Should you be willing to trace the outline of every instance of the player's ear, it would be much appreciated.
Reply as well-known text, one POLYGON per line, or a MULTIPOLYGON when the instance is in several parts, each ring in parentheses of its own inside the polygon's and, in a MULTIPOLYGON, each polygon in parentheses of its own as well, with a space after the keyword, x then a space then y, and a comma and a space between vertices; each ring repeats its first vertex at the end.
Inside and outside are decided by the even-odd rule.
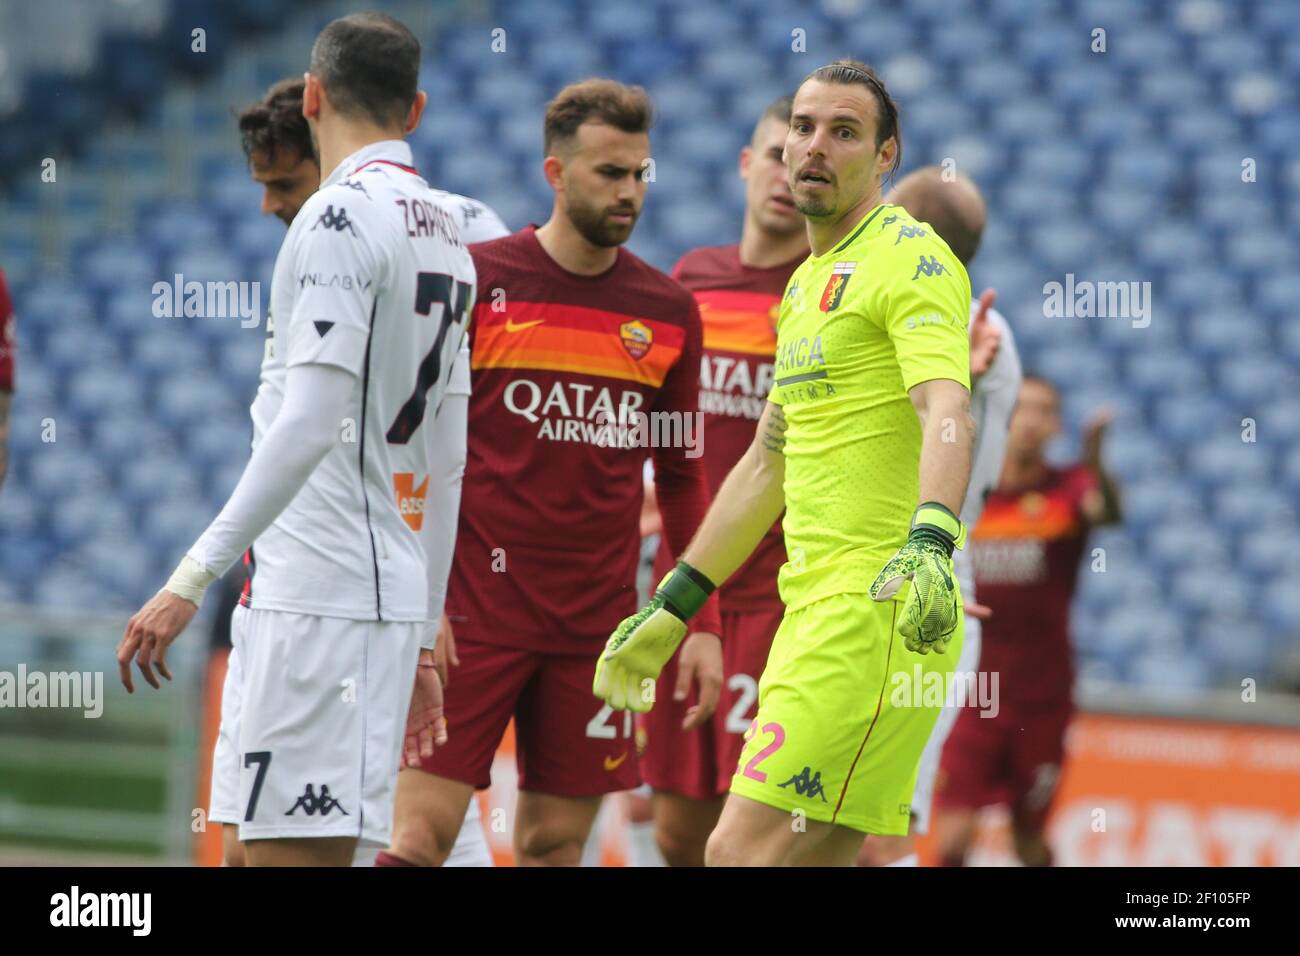
POLYGON ((880 147, 878 155, 878 171, 882 179, 890 172, 897 156, 898 146, 896 137, 890 136, 880 147))
POLYGON ((739 175, 742 180, 747 180, 752 159, 753 150, 749 144, 740 149, 738 160, 738 167, 739 175))
POLYGON ((543 166, 544 175, 549 185, 557 192, 563 191, 562 175, 563 171, 563 161, 554 155, 549 155, 544 159, 543 166))
POLYGON ((303 76, 304 80, 304 85, 302 115, 309 120, 319 117, 320 107, 320 82, 309 72, 305 72, 303 76))
POLYGON ((418 91, 412 103, 404 128, 404 134, 409 135, 417 128, 421 120, 423 112, 427 105, 428 97, 426 91, 418 91))

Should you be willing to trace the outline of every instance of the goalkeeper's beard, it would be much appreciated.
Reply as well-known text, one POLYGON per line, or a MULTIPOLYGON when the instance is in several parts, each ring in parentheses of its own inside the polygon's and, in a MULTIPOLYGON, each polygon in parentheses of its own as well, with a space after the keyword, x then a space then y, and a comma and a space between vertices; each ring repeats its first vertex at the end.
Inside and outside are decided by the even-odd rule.
POLYGON ((809 196, 801 198, 795 193, 794 198, 794 207, 808 219, 832 218, 837 210, 831 202, 814 196, 809 196))

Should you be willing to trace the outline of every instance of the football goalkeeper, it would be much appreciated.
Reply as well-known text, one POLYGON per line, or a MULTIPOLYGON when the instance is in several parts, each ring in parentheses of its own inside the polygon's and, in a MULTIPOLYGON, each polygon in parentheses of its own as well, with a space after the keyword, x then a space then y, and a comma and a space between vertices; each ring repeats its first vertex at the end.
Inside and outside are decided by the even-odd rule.
POLYGON ((880 80, 866 64, 841 59, 811 73, 797 90, 784 158, 796 206, 807 218, 812 255, 793 273, 780 309, 774 384, 753 444, 724 482, 695 538, 648 606, 616 629, 597 667, 594 691, 614 707, 648 711, 657 674, 688 630, 686 623, 712 590, 739 567, 783 509, 788 562, 778 576, 786 611, 760 682, 759 703, 722 815, 705 852, 708 865, 852 865, 864 833, 905 834, 919 759, 942 701, 913 691, 915 679, 950 674, 961 650, 963 610, 950 555, 965 542, 965 530, 956 517, 966 491, 974 432, 969 410, 969 282, 963 266, 933 231, 881 199, 881 178, 898 166, 898 110, 880 80))

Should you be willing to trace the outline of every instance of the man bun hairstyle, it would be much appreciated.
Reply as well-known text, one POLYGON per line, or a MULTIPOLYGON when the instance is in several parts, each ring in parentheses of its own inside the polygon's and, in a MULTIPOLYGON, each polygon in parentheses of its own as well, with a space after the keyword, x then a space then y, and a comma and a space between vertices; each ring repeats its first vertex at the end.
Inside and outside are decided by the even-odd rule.
POLYGON ((901 163, 902 147, 898 108, 883 81, 872 67, 865 63, 854 59, 842 58, 816 69, 805 77, 804 83, 813 80, 828 84, 859 85, 866 87, 873 93, 877 106, 877 120, 876 144, 877 151, 890 136, 895 138, 897 145, 896 155, 890 170, 891 177, 896 173, 901 163))

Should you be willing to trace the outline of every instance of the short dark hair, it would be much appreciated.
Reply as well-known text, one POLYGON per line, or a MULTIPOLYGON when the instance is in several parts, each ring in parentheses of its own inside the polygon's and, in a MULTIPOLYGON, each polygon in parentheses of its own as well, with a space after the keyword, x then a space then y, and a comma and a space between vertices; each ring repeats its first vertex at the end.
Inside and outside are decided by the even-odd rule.
POLYGON ((333 20, 318 34, 312 49, 309 71, 320 80, 332 104, 341 114, 370 120, 383 128, 402 124, 417 95, 421 50, 419 41, 401 21, 379 12, 360 12, 333 20))
POLYGON ((648 131, 653 121, 653 109, 648 95, 642 86, 630 86, 611 79, 593 78, 565 86, 546 106, 544 124, 544 155, 553 155, 557 146, 573 138, 582 124, 587 122, 603 123, 629 133, 643 133, 648 131))
POLYGON ((890 170, 890 176, 896 173, 900 165, 902 152, 901 131, 897 106, 881 78, 872 67, 861 61, 845 58, 841 58, 819 68, 807 75, 800 85, 812 80, 830 84, 861 85, 872 91, 877 104, 876 150, 890 137, 894 137, 897 144, 896 156, 890 170))
POLYGON ((268 162, 274 162, 279 149, 287 149, 297 153, 301 159, 317 160, 308 123, 302 113, 304 82, 300 79, 289 78, 278 82, 271 86, 261 100, 246 107, 239 113, 237 119, 242 149, 246 158, 251 161, 254 153, 263 153, 268 162))
POLYGON ((1028 384, 1032 383, 1045 387, 1051 391, 1059 404, 1061 397, 1060 390, 1054 382, 1042 374, 1032 370, 1022 372, 1022 384, 1028 384))
POLYGON ((777 120, 788 126, 791 120, 793 100, 793 95, 785 95, 773 101, 768 105, 756 123, 751 136, 751 142, 761 126, 769 120, 777 120))

